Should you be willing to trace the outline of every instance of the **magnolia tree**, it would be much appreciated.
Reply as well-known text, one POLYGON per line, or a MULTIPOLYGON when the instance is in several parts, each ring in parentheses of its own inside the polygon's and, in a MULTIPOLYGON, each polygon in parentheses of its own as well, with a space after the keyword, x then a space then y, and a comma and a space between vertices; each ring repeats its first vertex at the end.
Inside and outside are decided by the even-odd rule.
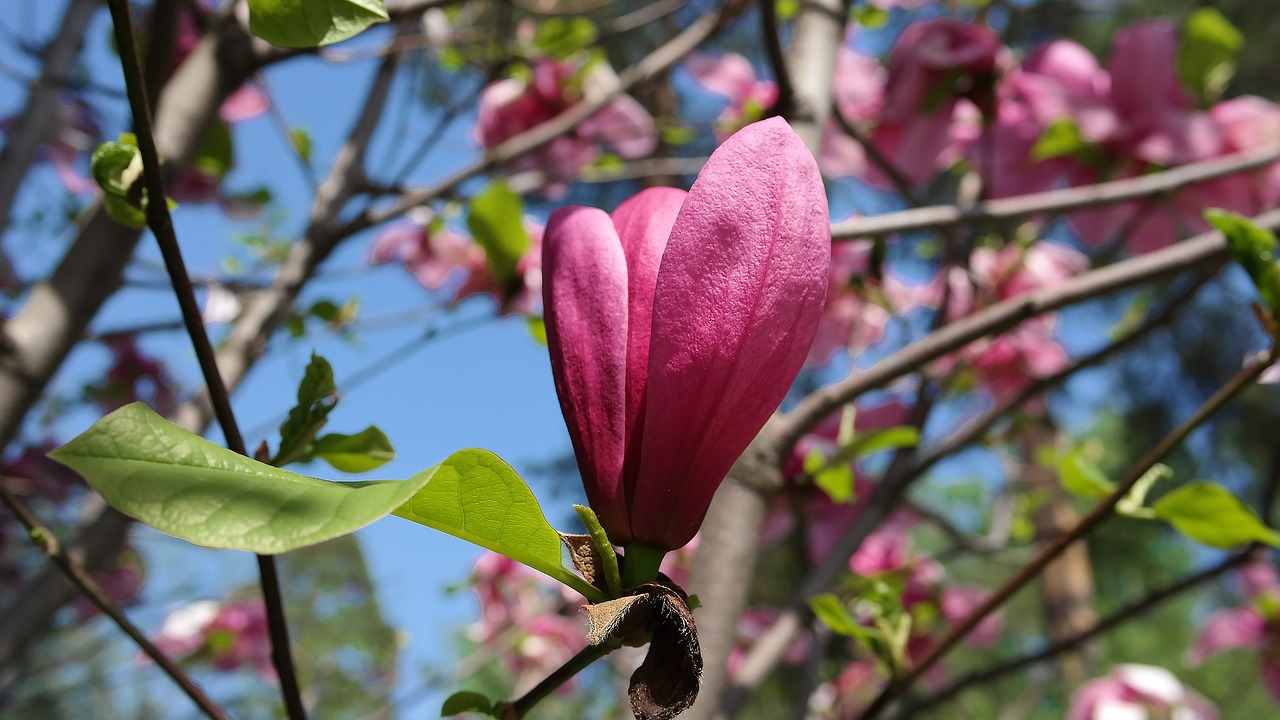
MULTIPOLYGON (((395 717, 396 653, 404 642, 383 620, 355 532, 373 523, 409 523, 479 546, 471 577, 480 618, 444 635, 462 659, 428 683, 446 715, 675 718, 798 717, 1257 718, 1280 706, 1280 580, 1268 548, 1280 543, 1268 520, 1280 478, 1274 411, 1280 287, 1272 228, 1280 225, 1280 109, 1251 56, 1280 13, 1244 2, 1144 17, 1142 4, 915 0, 607 3, 450 0, 247 0, 243 2, 72 0, 41 12, 45 37, 9 36, 26 89, 11 109, 1 163, 0 435, 6 445, 0 511, 0 707, 9 712, 188 717, 187 700, 207 717, 395 717), (336 335, 358 341, 378 323, 317 287, 336 272, 371 287, 389 272, 412 280, 429 305, 381 322, 429 324, 418 345, 472 322, 497 322, 547 358, 573 460, 565 471, 522 467, 542 490, 580 479, 583 502, 540 503, 519 472, 492 451, 459 445, 405 479, 347 481, 413 452, 387 419, 335 412, 340 392, 392 367, 400 348, 342 384, 327 359, 289 350, 336 335), (135 549, 157 530, 198 546, 256 554, 258 583, 164 584, 174 567, 135 549), (242 429, 231 394, 261 359, 283 353, 296 402, 265 428, 242 429), (322 154, 278 92, 297 73, 352 119, 348 133, 322 154), (148 696, 125 704, 83 648, 127 647, 148 696), (160 323, 129 298, 145 270, 174 294, 160 323), (237 248, 211 253, 184 240, 187 216, 242 238, 237 248), (280 190, 283 174, 301 172, 308 197, 280 190), (152 340, 185 329, 183 343, 152 340)), ((481 371, 441 380, 419 371, 405 383, 485 384, 481 371)), ((445 424, 437 411, 416 422, 418 434, 445 424)), ((404 563, 432 563, 407 548, 404 563)))

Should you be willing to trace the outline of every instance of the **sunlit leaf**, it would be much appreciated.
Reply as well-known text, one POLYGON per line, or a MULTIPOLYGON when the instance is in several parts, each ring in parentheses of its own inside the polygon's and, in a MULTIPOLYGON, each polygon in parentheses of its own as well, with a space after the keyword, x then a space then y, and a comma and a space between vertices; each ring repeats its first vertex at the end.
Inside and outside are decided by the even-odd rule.
POLYGON ((841 600, 835 595, 828 593, 824 593, 811 598, 809 602, 810 608, 816 617, 829 627, 835 633, 851 637, 864 638, 868 633, 867 629, 861 626, 852 616, 841 600))
POLYGON ((311 47, 327 45, 349 38, 378 23, 385 22, 389 19, 382 0, 248 0, 250 31, 263 40, 282 47, 311 47))
POLYGON ((395 511, 396 515, 432 528, 509 557, 573 588, 592 601, 605 600, 604 594, 561 566, 561 536, 547 521, 534 495, 519 475, 499 457, 486 450, 469 449, 456 452, 440 464, 411 478, 421 489, 406 503, 395 511))
POLYGON ((1202 7, 1191 13, 1182 29, 1182 36, 1176 60, 1177 73, 1180 81, 1191 94, 1206 104, 1216 101, 1222 94, 1236 71, 1238 54, 1244 45, 1244 35, 1217 10, 1211 7, 1202 7))
POLYGON ((594 44, 598 37, 598 31, 594 22, 583 16, 572 16, 570 17, 551 17, 539 23, 535 32, 534 45, 545 56, 558 59, 568 57, 594 44))
POLYGON ((1114 492, 1115 486, 1094 463, 1088 460, 1080 450, 1076 449, 1066 454, 1056 465, 1062 487, 1073 495, 1097 499, 1108 497, 1114 492))
POLYGON ((1263 523, 1253 511, 1224 487, 1210 482, 1195 482, 1177 488, 1153 503, 1152 508, 1158 518, 1166 521, 1177 530, 1196 542, 1216 548, 1232 549, 1254 541, 1280 547, 1280 535, 1263 523))
POLYGON ((271 461, 271 465, 282 466, 287 465, 301 457, 318 432, 327 422, 327 416, 337 404, 336 389, 331 365, 322 357, 313 352, 298 387, 295 406, 291 409, 279 429, 281 437, 279 449, 271 461))
POLYGON ((1249 218, 1233 213, 1216 209, 1209 209, 1204 212, 1206 220, 1225 236, 1234 259, 1243 267, 1256 286, 1262 299, 1275 317, 1280 318, 1280 269, 1277 265, 1277 239, 1274 233, 1253 223, 1249 218))
POLYGON ((237 454, 169 423, 141 403, 132 403, 104 417, 72 441, 50 453, 50 457, 76 470, 111 506, 156 529, 205 547, 251 551, 260 554, 277 554, 348 534, 386 515, 412 497, 426 478, 416 477, 408 481, 332 482, 286 471, 237 454))
POLYGON ((488 266, 504 289, 510 287, 516 275, 517 264, 532 242, 522 223, 523 205, 522 198, 500 180, 496 180, 471 200, 467 226, 475 241, 485 252, 488 266))
POLYGON ((315 456, 323 460, 336 469, 349 473, 360 473, 369 471, 380 467, 395 457, 394 449, 386 435, 377 426, 371 426, 356 434, 350 435, 331 433, 316 438, 311 450, 315 456))

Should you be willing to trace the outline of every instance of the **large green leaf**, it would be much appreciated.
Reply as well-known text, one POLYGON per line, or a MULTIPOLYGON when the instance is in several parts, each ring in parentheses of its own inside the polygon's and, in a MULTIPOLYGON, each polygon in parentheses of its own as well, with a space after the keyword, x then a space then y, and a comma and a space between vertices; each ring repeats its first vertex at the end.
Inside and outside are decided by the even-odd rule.
POLYGON ((1153 503, 1152 507, 1156 517, 1166 521, 1177 530, 1196 542, 1216 548, 1232 549, 1254 541, 1280 547, 1280 535, 1263 523, 1256 514, 1224 487, 1210 482, 1195 482, 1177 488, 1153 503))
POLYGON ((332 44, 356 35, 372 25, 387 21, 388 17, 382 0, 249 0, 250 29, 253 34, 273 44, 284 47, 312 47, 332 44))
POLYGON ((407 503, 395 510, 396 515, 446 533, 514 559, 563 583, 595 602, 607 599, 603 593, 563 567, 560 535, 546 520, 534 495, 517 473, 499 457, 486 450, 468 449, 456 452, 440 464, 413 477, 410 481, 420 488, 407 503))
POLYGON ((261 554, 277 554, 348 534, 386 515, 407 501, 428 478, 420 474, 408 481, 382 481, 339 483, 303 476, 254 461, 172 425, 141 403, 132 403, 104 417, 72 441, 49 454, 54 459, 76 470, 115 508, 156 529, 202 546, 250 551, 261 554))

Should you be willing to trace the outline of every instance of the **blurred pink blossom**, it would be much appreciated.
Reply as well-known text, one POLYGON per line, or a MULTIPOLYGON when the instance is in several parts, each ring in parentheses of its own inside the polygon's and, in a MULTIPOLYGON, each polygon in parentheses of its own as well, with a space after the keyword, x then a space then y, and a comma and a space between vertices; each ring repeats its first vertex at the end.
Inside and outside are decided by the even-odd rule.
MULTIPOLYGON (((494 82, 484 88, 480 97, 475 134, 477 141, 488 151, 511 138, 551 120, 581 101, 591 101, 613 91, 618 81, 610 68, 603 63, 592 62, 583 67, 582 63, 545 59, 533 63, 529 80, 513 77, 494 82)), ((580 169, 597 159, 602 143, 624 158, 633 159, 649 155, 657 145, 656 123, 646 109, 629 95, 619 95, 572 131, 508 164, 512 172, 538 170, 546 173, 548 180, 542 191, 551 198, 561 197, 580 169)))
POLYGON ((1110 675, 1085 682, 1076 692, 1066 715, 1067 720, 1111 720, 1118 717, 1127 720, 1159 720, 1170 717, 1182 720, 1218 720, 1217 711, 1207 699, 1182 683, 1169 671, 1160 667, 1145 665, 1117 665, 1110 675))
MULTIPOLYGON (((224 672, 251 666, 264 680, 275 681, 276 675, 271 659, 271 643, 265 606, 260 599, 254 598, 226 604, 208 600, 195 602, 170 614, 165 620, 159 633, 153 640, 158 647, 167 654, 176 658, 193 657, 209 662, 214 668, 224 672)), ((147 665, 151 660, 140 655, 139 661, 147 665)))
POLYGON ((1280 604, 1280 581, 1275 568, 1266 557, 1258 556, 1236 572, 1236 578, 1249 605, 1233 610, 1219 610, 1212 614, 1205 625, 1197 642, 1186 654, 1186 662, 1193 666, 1203 663, 1209 656, 1228 649, 1249 648, 1260 652, 1260 670, 1263 683, 1275 699, 1280 703, 1280 655, 1276 650, 1280 645, 1280 617, 1276 616, 1280 604))

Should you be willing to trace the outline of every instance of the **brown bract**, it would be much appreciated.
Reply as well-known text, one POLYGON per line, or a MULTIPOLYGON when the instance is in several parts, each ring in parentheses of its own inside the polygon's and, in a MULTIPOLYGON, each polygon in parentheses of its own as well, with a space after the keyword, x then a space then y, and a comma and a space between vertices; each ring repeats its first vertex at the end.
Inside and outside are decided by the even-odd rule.
MULTIPOLYGON (((629 695, 633 713, 638 720, 668 720, 676 717, 692 705, 700 688, 703 664, 695 623, 687 594, 661 572, 656 581, 627 589, 624 597, 584 606, 588 619, 587 641, 593 646, 611 643, 638 647, 648 643, 649 650, 644 661, 631 677, 629 695)), ((587 581, 598 586, 603 583, 599 557, 589 536, 562 535, 577 570, 587 581)))

